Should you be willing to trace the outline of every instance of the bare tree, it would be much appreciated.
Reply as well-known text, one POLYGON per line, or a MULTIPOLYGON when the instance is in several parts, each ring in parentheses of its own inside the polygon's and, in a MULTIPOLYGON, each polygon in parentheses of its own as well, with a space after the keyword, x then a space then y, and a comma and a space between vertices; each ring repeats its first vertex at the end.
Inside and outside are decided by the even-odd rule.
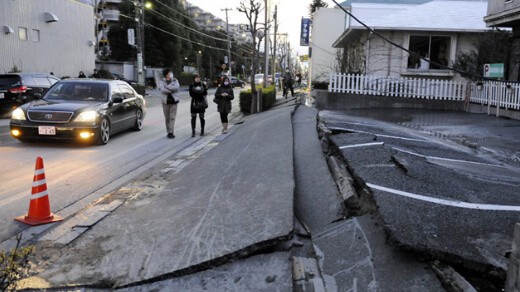
POLYGON ((287 59, 288 49, 287 42, 280 42, 277 46, 277 51, 279 55, 278 60, 278 67, 284 69, 284 65, 286 64, 286 57, 287 59))
MULTIPOLYGON (((256 92, 256 85, 254 81, 254 75, 256 71, 257 67, 256 63, 257 49, 256 51, 257 43, 257 35, 260 29, 259 27, 258 19, 261 12, 263 10, 260 2, 255 0, 245 0, 240 2, 240 4, 237 10, 245 14, 249 22, 248 29, 252 36, 253 42, 253 51, 252 58, 253 60, 252 65, 251 88, 254 95, 256 92)), ((267 78, 267 76, 264 77, 267 78)))

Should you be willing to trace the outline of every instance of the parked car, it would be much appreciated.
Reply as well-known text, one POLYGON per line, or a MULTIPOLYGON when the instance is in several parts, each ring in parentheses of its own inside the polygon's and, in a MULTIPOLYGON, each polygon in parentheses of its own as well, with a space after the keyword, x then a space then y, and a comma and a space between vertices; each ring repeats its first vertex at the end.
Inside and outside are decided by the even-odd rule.
POLYGON ((110 72, 115 80, 121 80, 127 82, 129 84, 137 84, 137 81, 133 80, 126 79, 123 75, 115 73, 110 72))
POLYGON ((15 107, 30 101, 34 99, 34 94, 43 94, 55 83, 60 80, 60 79, 52 75, 43 73, 10 73, 6 74, 0 74, 0 107, 4 108, 15 107))
POLYGON ((245 82, 237 77, 233 76, 229 76, 230 82, 233 88, 234 87, 239 87, 244 88, 245 84, 245 82))
POLYGON ((36 95, 37 99, 21 106, 13 111, 10 123, 10 132, 13 137, 23 142, 44 139, 71 140, 91 142, 101 145, 107 144, 113 134, 129 129, 140 131, 143 126, 143 121, 146 111, 146 103, 143 97, 136 92, 130 85, 125 82, 117 80, 89 79, 66 79, 56 83, 42 96, 36 95))
POLYGON ((254 80, 255 84, 263 84, 264 80, 264 74, 260 73, 261 74, 255 74, 254 76, 254 80))

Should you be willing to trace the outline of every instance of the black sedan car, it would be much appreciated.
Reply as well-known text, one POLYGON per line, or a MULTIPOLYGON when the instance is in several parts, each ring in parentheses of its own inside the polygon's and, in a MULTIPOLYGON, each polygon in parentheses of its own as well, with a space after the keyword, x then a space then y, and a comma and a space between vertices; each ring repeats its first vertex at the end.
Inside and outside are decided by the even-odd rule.
POLYGON ((52 75, 43 73, 9 73, 7 74, 0 74, 0 108, 13 108, 34 99, 34 94, 43 94, 47 90, 55 83, 60 80, 60 79, 52 75))
POLYGON ((73 140, 91 142, 101 145, 108 143, 111 135, 128 129, 138 131, 142 129, 143 121, 146 111, 146 103, 143 97, 136 92, 128 83, 117 80, 83 79, 66 79, 56 83, 42 96, 38 96, 38 99, 22 105, 13 111, 10 123, 10 132, 13 137, 23 142, 44 139, 54 139, 73 140))
POLYGON ((242 80, 234 76, 229 76, 232 87, 239 87, 244 88, 245 84, 246 83, 242 80))

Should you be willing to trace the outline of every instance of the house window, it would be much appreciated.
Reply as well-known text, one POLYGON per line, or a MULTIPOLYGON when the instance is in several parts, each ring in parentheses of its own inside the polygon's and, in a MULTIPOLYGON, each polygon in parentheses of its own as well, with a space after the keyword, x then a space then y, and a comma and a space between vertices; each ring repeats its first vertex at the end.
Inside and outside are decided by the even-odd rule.
POLYGON ((40 30, 36 29, 33 29, 32 32, 32 40, 35 42, 40 42, 40 30))
POLYGON ((427 59, 445 66, 448 66, 448 62, 450 49, 451 37, 445 36, 428 36, 410 35, 409 50, 417 54, 422 57, 414 55, 410 55, 408 61, 408 69, 444 69, 437 65, 426 61, 422 59, 423 58, 427 59))
POLYGON ((27 32, 27 28, 23 27, 19 27, 19 36, 20 40, 26 40, 28 39, 27 32))

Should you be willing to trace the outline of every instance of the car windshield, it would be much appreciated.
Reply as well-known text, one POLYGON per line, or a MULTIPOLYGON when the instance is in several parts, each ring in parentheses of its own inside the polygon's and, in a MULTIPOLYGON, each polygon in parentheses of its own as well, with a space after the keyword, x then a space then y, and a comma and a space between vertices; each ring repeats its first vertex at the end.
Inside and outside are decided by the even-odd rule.
POLYGON ((59 100, 82 101, 89 101, 100 102, 108 101, 108 84, 95 83, 77 82, 63 82, 55 85, 48 91, 44 97, 45 100, 59 100))

